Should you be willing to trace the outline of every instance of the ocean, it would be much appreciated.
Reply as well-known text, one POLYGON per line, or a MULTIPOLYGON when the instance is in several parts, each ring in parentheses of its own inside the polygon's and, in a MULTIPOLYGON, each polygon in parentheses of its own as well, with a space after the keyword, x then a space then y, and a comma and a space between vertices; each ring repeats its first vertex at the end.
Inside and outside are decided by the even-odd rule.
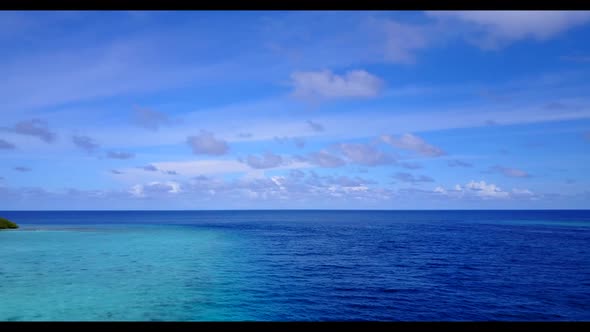
POLYGON ((590 211, 282 211, 0 211, 0 215, 21 225, 19 230, 0 231, 0 321, 590 321, 590 211))

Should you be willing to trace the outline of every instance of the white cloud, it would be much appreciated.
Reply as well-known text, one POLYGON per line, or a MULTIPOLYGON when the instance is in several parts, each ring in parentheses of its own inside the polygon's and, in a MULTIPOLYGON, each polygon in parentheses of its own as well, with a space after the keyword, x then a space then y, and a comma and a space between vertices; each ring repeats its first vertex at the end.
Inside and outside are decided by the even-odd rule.
POLYGON ((310 120, 309 119, 306 123, 308 124, 311 129, 315 132, 320 132, 324 131, 324 127, 322 124, 314 122, 310 120))
POLYGON ((355 163, 360 165, 371 166, 375 166, 394 163, 395 159, 391 156, 384 153, 378 150, 374 147, 370 145, 366 144, 354 143, 342 143, 338 145, 338 147, 342 153, 350 162, 355 163))
POLYGON ((151 164, 147 165, 139 168, 145 171, 155 172, 159 170, 157 167, 151 164))
POLYGON ((400 166, 407 169, 418 169, 422 168, 422 165, 418 163, 408 162, 403 162, 399 163, 399 167, 400 166))
POLYGON ((129 191, 130 194, 136 197, 144 197, 143 186, 138 184, 139 185, 134 185, 129 191))
POLYGON ((281 156, 270 152, 267 152, 262 155, 263 156, 249 155, 246 157, 245 162, 251 167, 256 169, 260 169, 273 168, 282 165, 285 161, 281 156))
POLYGON ((225 197, 234 197, 249 201, 254 200, 265 200, 314 201, 319 198, 326 199, 333 197, 339 200, 359 199, 364 200, 381 200, 391 198, 390 192, 386 190, 377 188, 371 188, 367 185, 375 182, 357 177, 351 178, 344 176, 335 177, 331 176, 319 176, 313 171, 306 174, 299 170, 294 170, 282 176, 276 176, 238 179, 225 181, 215 181, 214 179, 201 176, 194 179, 190 185, 184 185, 185 193, 209 193, 214 189, 214 195, 221 195, 225 197))
POLYGON ((441 186, 437 186, 433 191, 433 193, 447 197, 467 199, 471 198, 486 199, 484 200, 493 199, 537 199, 538 195, 527 189, 513 189, 510 191, 505 191, 495 184, 489 183, 483 180, 477 181, 473 180, 464 185, 456 184, 453 189, 447 189, 441 186))
POLYGON ((191 161, 168 161, 152 162, 146 166, 151 171, 147 171, 142 167, 118 168, 118 174, 113 174, 112 179, 118 182, 128 185, 134 185, 140 183, 149 183, 150 181, 161 182, 165 182, 170 180, 170 174, 167 172, 176 172, 178 177, 185 180, 192 177, 231 174, 248 174, 253 171, 249 166, 236 160, 193 160, 191 161))
POLYGON ((30 120, 20 121, 13 126, 15 127, 0 127, 0 131, 1 130, 9 132, 13 132, 20 135, 24 135, 36 137, 47 143, 53 143, 57 138, 57 134, 49 129, 47 121, 35 118, 30 120))
POLYGON ((450 167, 470 167, 474 166, 470 163, 463 161, 455 159, 456 160, 451 160, 447 161, 447 165, 450 167))
POLYGON ((527 172, 519 169, 514 168, 510 168, 497 165, 498 166, 491 167, 490 171, 500 173, 508 177, 510 177, 525 178, 530 176, 527 172))
POLYGON ((352 178, 347 176, 339 176, 335 177, 329 176, 325 176, 320 178, 330 185, 336 185, 344 187, 364 187, 368 184, 374 184, 373 181, 357 177, 352 178))
POLYGON ((435 182, 433 181, 435 180, 428 176, 422 175, 416 176, 412 174, 405 172, 397 172, 393 177, 398 180, 402 182, 405 182, 414 184, 422 182, 435 182))
POLYGON ((311 163, 318 166, 332 168, 344 166, 346 163, 344 160, 337 156, 331 154, 325 150, 321 150, 321 151, 309 154, 307 157, 302 158, 303 160, 311 163))
POLYGON ((507 198, 509 195, 509 193, 504 191, 499 187, 494 184, 488 184, 484 181, 475 182, 477 181, 472 181, 465 185, 465 187, 461 190, 470 191, 476 195, 485 198, 489 197, 496 198, 507 198))
POLYGON ((135 124, 139 126, 150 130, 157 131, 160 126, 165 125, 172 123, 171 119, 169 117, 166 113, 161 112, 145 108, 135 107, 133 113, 133 120, 135 124))
POLYGON ((359 98, 376 97, 382 90, 384 83, 381 79, 363 70, 355 70, 349 71, 343 75, 337 75, 328 70, 320 71, 294 72, 291 76, 292 83, 294 87, 293 96, 304 99, 325 99, 355 97, 359 98))
POLYGON ((472 38, 472 41, 482 48, 495 48, 503 46, 511 42, 527 38, 533 38, 540 41, 547 40, 556 36, 563 32, 576 26, 582 25, 590 21, 590 11, 547 11, 540 10, 536 11, 437 11, 427 12, 427 15, 441 19, 448 20, 453 20, 466 23, 475 26, 483 35, 478 35, 472 38))
POLYGON ((305 141, 303 138, 299 137, 289 137, 285 136, 281 137, 277 136, 273 138, 277 143, 283 144, 291 142, 298 148, 302 149, 305 145, 305 141))
MULTIPOLYGON (((169 174, 168 172, 172 171, 185 178, 189 177, 234 174, 244 174, 252 178, 263 176, 264 173, 260 173, 261 170, 257 170, 240 161, 231 159, 232 160, 206 160, 184 161, 171 161, 153 162, 150 164, 156 170, 168 170, 164 173, 158 172, 146 172, 141 168, 133 168, 119 169, 125 176, 117 178, 129 182, 139 182, 148 179, 152 179, 155 181, 164 181, 169 174)), ((301 169, 310 167, 310 163, 299 161, 292 161, 292 162, 275 167, 276 170, 291 169, 301 169)))
POLYGON ((4 149, 8 150, 15 149, 16 146, 13 144, 9 142, 2 139, 0 139, 0 149, 4 149))
POLYGON ((433 191, 436 193, 442 194, 446 194, 447 192, 447 190, 440 186, 437 186, 433 191))
POLYGON ((93 139, 87 136, 79 135, 73 135, 71 138, 73 143, 79 148, 86 151, 86 152, 91 153, 95 151, 100 145, 93 139))
POLYGON ((20 166, 18 166, 13 168, 15 171, 22 172, 30 172, 32 169, 28 167, 20 166))
MULTIPOLYGON (((365 138, 380 133, 424 132, 454 129, 483 127, 486 120, 492 118, 502 125, 526 124, 569 120, 590 119, 590 100, 580 99, 580 109, 556 112, 541 112, 546 102, 532 102, 520 107, 508 106, 480 107, 436 109, 424 108, 405 110, 400 106, 393 105, 386 109, 368 109, 361 112, 350 112, 317 116, 314 120, 330 129, 323 132, 312 132, 307 124, 299 120, 279 119, 263 116, 279 108, 294 112, 298 109, 284 100, 273 99, 273 102, 262 102, 209 109, 203 109, 183 115, 184 124, 173 128, 162 128, 157 136, 135 127, 127 126, 117 126, 105 128, 92 127, 80 128, 100 141, 105 147, 121 149, 174 145, 194 133, 195 126, 206 127, 233 142, 272 140, 276 137, 318 137, 343 141, 358 138, 365 138), (252 138, 240 138, 236 134, 244 131, 255 133, 252 138), (228 119, 240 119, 232 123, 228 123, 228 119), (249 115, 245 120, 243 115, 246 110, 249 115)), ((26 144, 37 144, 23 139, 19 135, 5 136, 20 148, 26 144)))
POLYGON ((107 158, 114 159, 130 159, 135 157, 135 155, 134 153, 118 151, 109 151, 106 155, 107 158))
POLYGON ((199 134, 195 136, 187 136, 187 142, 192 149, 194 154, 222 155, 228 152, 229 147, 226 141, 214 137, 213 133, 206 131, 202 130, 199 134))
POLYGON ((132 196, 139 197, 145 197, 149 195, 151 196, 161 194, 177 194, 181 192, 181 186, 179 183, 171 181, 163 182, 159 182, 155 181, 149 183, 145 185, 138 184, 133 186, 129 191, 132 196))
POLYGON ((381 137, 382 141, 395 147, 402 149, 413 151, 422 155, 426 156, 435 157, 444 155, 445 153, 443 150, 428 143, 421 138, 415 135, 411 134, 405 134, 398 137, 394 137, 390 135, 382 135, 381 137))
POLYGON ((154 162, 153 164, 159 169, 165 169, 177 171, 178 173, 188 176, 190 176, 236 173, 243 173, 247 172, 251 169, 245 164, 235 160, 199 160, 197 161, 165 162, 154 162))
POLYGON ((522 196, 533 196, 534 194, 530 190, 526 189, 513 189, 512 192, 513 195, 522 196))

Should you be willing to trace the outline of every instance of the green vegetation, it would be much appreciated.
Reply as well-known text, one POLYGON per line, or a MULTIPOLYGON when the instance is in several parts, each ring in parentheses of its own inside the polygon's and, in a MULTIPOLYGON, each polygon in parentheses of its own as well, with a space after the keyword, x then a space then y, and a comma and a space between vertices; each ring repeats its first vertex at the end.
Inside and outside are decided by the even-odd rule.
POLYGON ((4 218, 0 217, 0 229, 16 229, 20 227, 15 223, 8 220, 4 218))

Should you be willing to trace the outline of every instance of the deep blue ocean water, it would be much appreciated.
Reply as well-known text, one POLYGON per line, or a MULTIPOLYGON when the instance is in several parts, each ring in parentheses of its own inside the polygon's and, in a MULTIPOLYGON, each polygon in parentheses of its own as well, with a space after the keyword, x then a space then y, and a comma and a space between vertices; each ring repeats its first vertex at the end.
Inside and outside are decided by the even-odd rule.
POLYGON ((138 321, 328 321, 339 320, 422 321, 554 321, 590 320, 590 211, 138 211, 37 212, 0 212, 4 216, 22 225, 18 231, 0 231, 0 320, 115 321, 127 320, 138 321))

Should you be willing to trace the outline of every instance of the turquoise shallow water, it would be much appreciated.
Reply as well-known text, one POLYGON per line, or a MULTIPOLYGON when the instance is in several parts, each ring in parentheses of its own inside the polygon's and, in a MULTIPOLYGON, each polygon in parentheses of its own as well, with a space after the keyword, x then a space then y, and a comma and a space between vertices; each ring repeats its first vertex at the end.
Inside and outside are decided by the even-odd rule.
POLYGON ((0 275, 2 279, 0 318, 4 320, 220 320, 228 318, 240 320, 252 319, 251 315, 233 307, 241 302, 239 291, 224 292, 224 288, 230 287, 238 281, 243 288, 248 282, 239 279, 240 273, 233 258, 237 254, 231 249, 236 240, 220 232, 172 227, 134 226, 129 227, 97 226, 87 229, 70 229, 61 227, 25 228, 21 231, 0 234, 3 248, 10 248, 10 254, 3 257, 0 275), (231 317, 228 317, 227 304, 232 306, 231 317))
POLYGON ((235 211, 231 212, 6 212, 1 214, 19 223, 21 230, 0 232, 0 243, 3 249, 0 265, 0 320, 101 321, 136 321, 363 320, 590 320, 590 211, 526 211, 522 212, 466 211, 389 212, 383 211, 235 211))

